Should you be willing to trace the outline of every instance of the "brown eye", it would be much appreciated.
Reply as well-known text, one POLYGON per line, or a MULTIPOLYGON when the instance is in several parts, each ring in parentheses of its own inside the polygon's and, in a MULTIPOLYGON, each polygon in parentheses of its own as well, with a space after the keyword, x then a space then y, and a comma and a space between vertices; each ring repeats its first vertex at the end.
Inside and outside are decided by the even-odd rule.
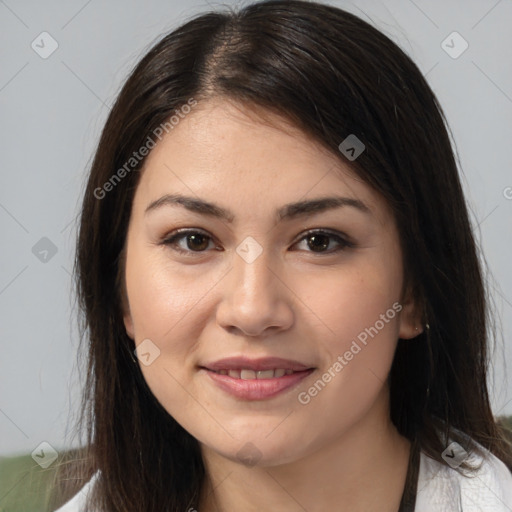
POLYGON ((208 249, 209 245, 212 241, 211 237, 204 233, 196 230, 183 230, 177 232, 169 237, 162 241, 162 244, 170 247, 180 253, 195 253, 204 252, 208 249))
POLYGON ((308 246, 311 250, 315 252, 322 251, 328 248, 330 241, 330 237, 327 235, 319 234, 315 234, 307 237, 308 242, 308 246))
MULTIPOLYGON (((326 255, 338 252, 350 247, 354 247, 354 244, 345 239, 341 233, 334 233, 323 230, 309 231, 294 246, 306 241, 307 252, 326 255)), ((180 253, 191 255, 208 251, 209 243, 213 243, 213 238, 201 231, 188 229, 176 232, 161 242, 164 245, 169 246, 174 250, 180 253)))
POLYGON ((354 244, 350 242, 340 233, 334 233, 323 230, 309 231, 297 244, 299 244, 306 240, 307 252, 313 252, 319 254, 332 254, 354 246, 354 244))
POLYGON ((192 250, 203 251, 208 247, 208 237, 202 234, 190 234, 186 235, 186 239, 188 248, 192 250))

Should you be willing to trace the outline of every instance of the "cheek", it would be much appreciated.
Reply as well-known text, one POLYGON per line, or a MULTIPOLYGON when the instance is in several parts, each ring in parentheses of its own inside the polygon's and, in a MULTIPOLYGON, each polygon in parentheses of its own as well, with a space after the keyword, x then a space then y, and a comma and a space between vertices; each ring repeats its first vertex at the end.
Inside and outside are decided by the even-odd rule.
POLYGON ((141 370, 152 392, 162 404, 172 404, 173 409, 185 406, 190 397, 183 390, 193 385, 194 374, 190 370, 191 364, 195 359, 195 352, 199 347, 202 333, 213 314, 211 291, 225 273, 217 269, 204 271, 199 275, 197 269, 190 266, 174 264, 163 254, 141 248, 134 248, 127 259, 126 274, 126 284, 136 343, 138 345, 148 338, 156 346, 155 353, 159 355, 148 366, 141 364, 141 370))
MULTIPOLYGON (((297 291, 305 297, 304 303, 321 322, 321 327, 317 331, 317 344, 323 356, 321 369, 329 374, 324 377, 329 383, 321 393, 324 397, 319 399, 313 407, 321 407, 322 402, 332 400, 340 405, 339 411, 344 410, 344 414, 359 414, 371 404, 384 385, 392 363, 399 333, 399 315, 402 307, 399 302, 401 285, 399 270, 392 265, 385 266, 381 263, 368 260, 356 268, 330 273, 302 284, 297 291)), ((338 417, 338 412, 332 411, 333 416, 338 417)), ((317 387, 323 390, 321 382, 317 387)), ((313 396, 316 390, 311 390, 313 396)))
POLYGON ((401 283, 399 273, 391 266, 385 267, 369 260, 354 268, 341 268, 336 272, 329 272, 304 281, 297 281, 294 290, 304 305, 304 313, 310 315, 308 311, 314 313, 313 321, 320 324, 318 334, 325 334, 323 344, 332 358, 349 348, 352 340, 359 338, 364 342, 365 334, 371 340, 368 330, 381 340, 379 351, 385 349, 382 345, 393 345, 398 337, 398 313, 401 307, 398 303, 400 296, 401 283))
POLYGON ((190 388, 192 381, 189 369, 190 357, 196 348, 203 328, 202 322, 206 312, 207 303, 204 298, 206 288, 201 280, 193 280, 183 273, 171 268, 165 258, 135 250, 129 255, 126 268, 126 284, 136 343, 137 346, 148 339, 158 348, 150 347, 152 352, 150 364, 145 365, 142 358, 139 365, 145 380, 153 394, 166 410, 176 418, 180 418, 180 411, 185 411, 190 405, 190 396, 186 390, 190 388))
POLYGON ((183 339, 178 343, 172 343, 177 338, 176 333, 184 329, 185 324, 189 328, 198 327, 197 322, 198 314, 201 310, 201 300, 205 293, 205 283, 200 279, 190 279, 185 270, 178 271, 170 266, 164 255, 134 250, 128 259, 126 270, 127 293, 129 298, 130 310, 134 326, 135 336, 137 341, 147 338, 152 339, 163 350, 172 350, 174 345, 183 347, 183 339))
MULTIPOLYGON (((341 272, 323 281, 323 286, 309 292, 307 304, 329 329, 321 328, 326 335, 317 337, 317 343, 324 357, 321 370, 316 381, 300 390, 298 411, 302 411, 304 420, 310 430, 320 429, 331 433, 326 435, 336 436, 339 432, 360 420, 382 394, 393 359, 398 337, 400 305, 398 301, 401 281, 394 282, 393 272, 385 272, 369 266, 362 271, 347 273, 341 272), (335 403, 334 407, 326 406, 335 403)), ((316 285, 322 280, 315 280, 316 285)))

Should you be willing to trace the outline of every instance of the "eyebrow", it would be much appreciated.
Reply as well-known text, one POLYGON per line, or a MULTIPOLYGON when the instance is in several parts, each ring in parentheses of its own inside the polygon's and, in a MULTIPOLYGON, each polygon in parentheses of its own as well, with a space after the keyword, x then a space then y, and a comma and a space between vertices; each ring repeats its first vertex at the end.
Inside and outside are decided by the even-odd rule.
MULTIPOLYGON (((277 221, 289 220, 338 208, 345 207, 352 207, 366 214, 371 214, 371 210, 360 200, 347 197, 334 196, 296 202, 285 205, 276 211, 275 216, 277 221)), ((198 198, 176 194, 167 194, 152 202, 146 207, 145 214, 167 206, 181 206, 190 211, 220 219, 229 223, 233 222, 235 217, 233 213, 217 205, 198 198)))

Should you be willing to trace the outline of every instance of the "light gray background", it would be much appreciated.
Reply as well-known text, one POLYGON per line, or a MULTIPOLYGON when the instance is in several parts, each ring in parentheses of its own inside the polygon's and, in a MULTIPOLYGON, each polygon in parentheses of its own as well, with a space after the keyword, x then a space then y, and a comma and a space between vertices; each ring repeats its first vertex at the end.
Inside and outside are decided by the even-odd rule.
MULTIPOLYGON (((87 167, 111 104, 128 71, 156 39, 192 15, 220 4, 193 1, 185 4, 175 0, 125 1, 74 0, 70 1, 0 0, 0 138, 1 142, 0 221, 2 240, 0 255, 0 377, 0 455, 31 451, 45 440, 57 448, 67 445, 65 434, 72 412, 76 412, 80 382, 76 374, 77 337, 74 327, 70 273, 74 248, 75 221, 87 167), (44 60, 30 46, 43 30, 51 34, 60 46, 51 56, 44 60), (44 263, 31 250, 42 237, 50 238, 58 252, 44 263)), ((359 2, 330 1, 372 23, 401 45, 423 71, 442 104, 454 134, 464 173, 463 179, 478 237, 494 277, 491 284, 498 314, 502 317, 504 346, 498 345, 495 357, 495 374, 491 386, 495 414, 512 414, 512 380, 505 372, 505 361, 512 361, 512 274, 509 257, 512 246, 512 187, 512 96, 511 47, 512 0, 432 1, 389 0, 382 2, 368 0, 359 2), (455 30, 469 43, 469 48, 455 60, 441 48, 441 42, 455 30)))

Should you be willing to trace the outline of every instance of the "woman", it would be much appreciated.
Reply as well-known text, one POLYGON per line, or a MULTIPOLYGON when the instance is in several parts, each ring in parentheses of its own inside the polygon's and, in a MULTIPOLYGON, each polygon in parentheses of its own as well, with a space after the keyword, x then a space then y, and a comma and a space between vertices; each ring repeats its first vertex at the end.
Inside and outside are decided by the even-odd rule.
POLYGON ((85 191, 75 267, 90 357, 82 423, 88 434, 75 489, 64 490, 59 504, 80 490, 59 512, 82 510, 126 511, 339 510, 394 512, 489 510, 506 512, 512 508, 512 449, 491 414, 487 388, 487 317, 485 289, 468 215, 441 107, 417 67, 393 42, 365 22, 340 9, 316 3, 275 0, 251 4, 240 11, 197 16, 165 37, 141 60, 122 89, 104 128, 85 191))

